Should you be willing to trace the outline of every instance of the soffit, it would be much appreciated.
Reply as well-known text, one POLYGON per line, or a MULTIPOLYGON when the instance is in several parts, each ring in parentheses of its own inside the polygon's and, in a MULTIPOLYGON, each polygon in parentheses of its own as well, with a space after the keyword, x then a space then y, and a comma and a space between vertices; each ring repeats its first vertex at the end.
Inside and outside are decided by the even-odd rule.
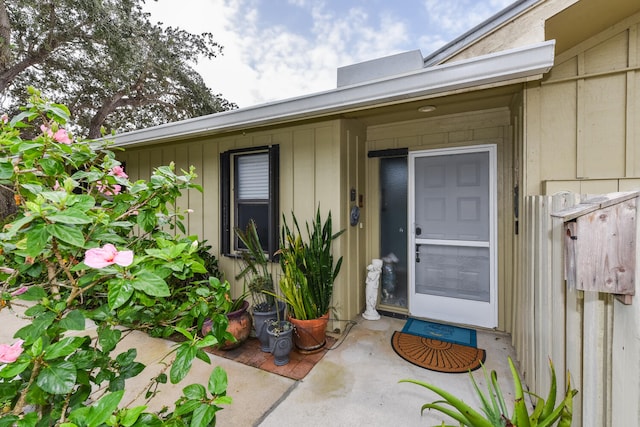
POLYGON ((627 17, 640 11, 640 1, 636 0, 581 0, 548 19, 545 24, 545 34, 547 40, 556 40, 556 55, 601 32, 627 17))
POLYGON ((368 126, 382 125, 397 122, 436 117, 474 111, 509 107, 512 103, 514 95, 520 93, 523 87, 523 83, 515 83, 509 85, 479 89, 473 91, 454 94, 444 94, 440 96, 399 104, 384 106, 378 108, 342 114, 342 118, 357 120, 368 126), (427 104, 437 108, 433 111, 427 113, 419 112, 419 108, 427 104))

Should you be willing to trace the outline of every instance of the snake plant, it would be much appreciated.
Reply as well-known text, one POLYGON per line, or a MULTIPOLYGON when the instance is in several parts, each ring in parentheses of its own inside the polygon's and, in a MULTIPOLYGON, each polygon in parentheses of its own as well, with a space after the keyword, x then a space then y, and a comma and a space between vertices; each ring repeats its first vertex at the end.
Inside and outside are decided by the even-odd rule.
POLYGON ((460 426, 477 427, 552 427, 557 421, 557 427, 566 427, 571 426, 573 398, 577 391, 571 388, 570 373, 567 377, 567 386, 565 395, 561 402, 556 406, 556 391, 557 386, 554 366, 550 360, 551 378, 551 384, 546 400, 535 394, 524 391, 517 371, 510 356, 508 360, 514 383, 515 395, 514 409, 510 415, 500 387, 497 380, 497 373, 493 370, 489 376, 483 365, 483 368, 489 394, 485 395, 479 388, 474 378, 470 373, 471 380, 482 405, 481 411, 477 411, 453 394, 431 384, 413 379, 404 379, 400 381, 417 384, 434 392, 444 399, 424 404, 421 409, 422 413, 426 410, 434 409, 458 421, 460 426), (529 413, 524 396, 526 392, 535 398, 537 402, 533 411, 529 413))
POLYGON ((300 229, 296 216, 292 213, 293 224, 290 228, 284 215, 281 233, 280 250, 277 252, 283 274, 279 282, 280 289, 282 294, 280 298, 288 304, 291 314, 299 320, 314 319, 319 318, 328 312, 330 308, 334 282, 340 270, 342 262, 342 256, 334 263, 332 251, 332 242, 344 232, 344 229, 333 234, 331 211, 323 223, 320 213, 319 205, 312 223, 306 223, 307 241, 302 240, 300 229))

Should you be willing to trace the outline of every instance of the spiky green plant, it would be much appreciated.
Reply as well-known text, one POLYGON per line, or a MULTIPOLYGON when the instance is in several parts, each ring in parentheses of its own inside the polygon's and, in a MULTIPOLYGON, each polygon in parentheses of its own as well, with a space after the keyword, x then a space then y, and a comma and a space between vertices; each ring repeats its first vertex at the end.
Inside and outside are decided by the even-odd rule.
POLYGON ((470 372, 470 376, 475 390, 482 404, 482 413, 477 411, 453 394, 429 383, 411 379, 404 379, 400 381, 417 384, 434 392, 444 399, 424 404, 421 409, 422 413, 429 408, 449 416, 459 422, 460 426, 477 427, 549 427, 558 422, 557 427, 566 427, 571 425, 573 400, 577 390, 571 388, 570 373, 567 377, 567 388, 563 399, 556 407, 556 390, 557 386, 555 370, 550 360, 551 378, 551 384, 546 400, 535 394, 524 391, 517 371, 510 356, 508 360, 514 383, 515 399, 512 418, 510 416, 502 392, 497 380, 497 373, 493 370, 489 376, 483 366, 484 373, 487 384, 488 394, 486 395, 481 391, 470 372), (525 392, 538 399, 534 410, 530 415, 524 397, 525 392))
POLYGON ((309 290, 312 294, 312 298, 318 307, 321 316, 328 312, 331 306, 331 302, 333 291, 333 285, 338 274, 341 268, 342 260, 341 256, 334 265, 334 261, 332 251, 332 242, 344 232, 344 229, 334 234, 332 231, 332 221, 331 212, 329 212, 326 220, 323 224, 320 213, 320 207, 318 206, 314 220, 312 224, 306 223, 306 227, 307 235, 309 240, 305 252, 305 276, 307 277, 309 290))
POLYGON ((263 251, 257 230, 256 222, 251 218, 245 230, 236 227, 235 232, 237 236, 247 249, 240 251, 243 263, 243 269, 235 276, 236 280, 244 278, 246 286, 251 294, 254 311, 259 311, 264 312, 272 310, 275 304, 275 301, 273 296, 274 288, 272 276, 269 269, 269 262, 267 254, 263 251))
POLYGON ((300 320, 316 319, 327 313, 330 308, 334 282, 340 270, 342 262, 342 257, 334 264, 331 246, 333 241, 342 234, 344 230, 332 234, 332 226, 331 211, 326 220, 322 222, 319 205, 311 226, 307 221, 306 227, 308 242, 302 240, 300 229, 296 216, 292 213, 293 226, 290 228, 284 215, 279 249, 280 263, 283 274, 279 283, 282 294, 281 298, 289 305, 290 311, 294 317, 300 320))

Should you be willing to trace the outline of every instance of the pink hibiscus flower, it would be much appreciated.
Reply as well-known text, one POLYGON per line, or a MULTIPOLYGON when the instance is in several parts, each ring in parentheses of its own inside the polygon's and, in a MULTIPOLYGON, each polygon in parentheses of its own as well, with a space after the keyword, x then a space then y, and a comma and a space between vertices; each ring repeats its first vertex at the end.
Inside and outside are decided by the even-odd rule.
POLYGON ((60 129, 54 133, 52 138, 56 141, 60 143, 66 144, 68 145, 72 143, 72 141, 67 132, 65 129, 60 129))
POLYGON ((97 187, 98 191, 99 191, 105 195, 110 196, 119 194, 121 191, 121 186, 117 184, 115 184, 111 186, 104 184, 100 181, 97 181, 97 187))
POLYGON ((51 128, 43 124, 39 127, 43 133, 52 138, 57 142, 65 144, 71 144, 72 142, 66 130, 61 128, 54 133, 51 128))
POLYGON ((109 175, 116 176, 114 177, 128 178, 128 176, 125 172, 123 168, 120 166, 114 166, 109 173, 109 175))
POLYGON ((115 264, 126 267, 130 265, 133 261, 133 251, 128 250, 122 251, 118 251, 113 244, 106 244, 101 248, 95 248, 86 250, 84 262, 87 266, 94 268, 103 268, 115 263, 115 264))
POLYGON ((20 339, 12 345, 0 344, 0 363, 11 363, 15 362, 23 351, 22 345, 24 341, 20 339))

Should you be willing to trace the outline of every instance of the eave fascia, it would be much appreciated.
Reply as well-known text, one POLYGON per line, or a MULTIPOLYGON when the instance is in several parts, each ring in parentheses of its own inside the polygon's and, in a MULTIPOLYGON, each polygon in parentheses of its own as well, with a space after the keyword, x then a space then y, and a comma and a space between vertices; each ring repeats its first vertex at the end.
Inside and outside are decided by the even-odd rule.
POLYGON ((385 104, 399 103, 443 93, 522 79, 538 79, 553 66, 555 40, 536 44, 427 68, 397 76, 334 89, 310 95, 228 111, 120 134, 111 138, 115 146, 128 147, 222 133, 321 117, 344 112, 362 110, 385 104))

